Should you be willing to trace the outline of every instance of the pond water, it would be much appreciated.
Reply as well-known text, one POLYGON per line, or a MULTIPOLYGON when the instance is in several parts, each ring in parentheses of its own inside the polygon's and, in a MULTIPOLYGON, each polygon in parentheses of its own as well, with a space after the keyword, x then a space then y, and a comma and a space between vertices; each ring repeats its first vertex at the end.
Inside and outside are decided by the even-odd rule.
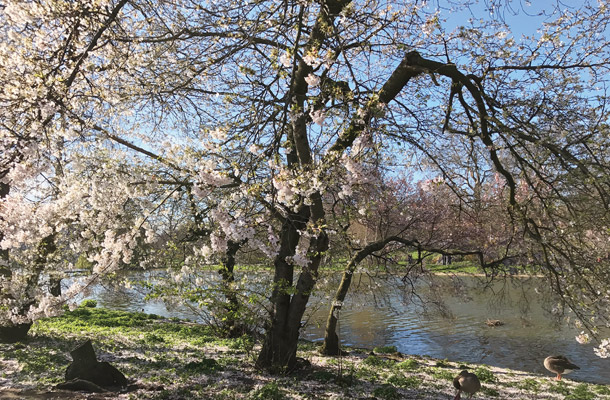
MULTIPOLYGON (((425 355, 453 361, 480 363, 543 374, 553 377, 543 366, 544 357, 561 353, 582 368, 569 374, 569 378, 581 381, 610 384, 610 360, 595 357, 592 344, 579 345, 574 339, 580 330, 566 325, 565 319, 556 318, 547 310, 553 306, 547 296, 539 294, 542 281, 538 279, 522 280, 518 279, 492 284, 486 291, 480 288, 486 284, 480 279, 473 277, 436 278, 433 286, 426 282, 418 282, 415 286, 416 292, 421 298, 410 296, 411 291, 399 278, 376 280, 367 275, 355 275, 353 286, 339 314, 338 334, 342 344, 359 347, 396 346, 399 351, 406 354, 425 355), (490 327, 485 323, 488 319, 501 321, 503 325, 490 327), (441 296, 445 311, 441 313, 436 305, 441 296)), ((167 305, 160 301, 145 301, 142 293, 133 289, 113 289, 98 285, 89 297, 97 300, 100 306, 131 311, 142 311, 169 317, 178 317, 199 320, 201 315, 184 305, 167 305)), ((339 278, 338 274, 321 283, 323 288, 310 302, 314 311, 309 314, 301 337, 315 341, 323 340, 328 304, 327 296, 333 294, 339 278)))

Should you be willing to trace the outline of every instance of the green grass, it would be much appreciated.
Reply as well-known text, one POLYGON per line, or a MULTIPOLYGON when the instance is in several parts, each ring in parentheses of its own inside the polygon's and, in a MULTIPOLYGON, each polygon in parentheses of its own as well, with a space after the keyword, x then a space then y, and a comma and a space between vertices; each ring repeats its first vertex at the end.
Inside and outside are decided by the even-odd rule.
POLYGON ((56 384, 62 382, 66 368, 72 360, 64 353, 67 348, 64 344, 56 343, 57 349, 52 349, 41 347, 28 347, 17 345, 12 348, 6 348, 2 349, 4 358, 9 358, 18 361, 22 367, 19 373, 23 376, 26 381, 31 377, 40 377, 36 383, 40 385, 49 384, 56 384))
POLYGON ((376 353, 381 354, 389 354, 396 353, 397 351, 397 347, 395 346, 383 346, 379 347, 376 347, 372 350, 376 353))
POLYGON ((364 365, 386 368, 392 368, 396 363, 395 361, 372 355, 369 355, 363 362, 364 365))
POLYGON ((335 374, 329 371, 325 370, 319 370, 311 374, 311 378, 315 380, 323 383, 327 383, 332 381, 335 380, 336 376, 335 374))
POLYGON ((479 266, 469 261, 461 261, 459 262, 455 262, 451 264, 447 265, 437 264, 426 264, 426 268, 431 272, 438 273, 459 273, 472 274, 481 273, 482 271, 479 266))
POLYGON ((282 389, 281 389, 276 382, 272 382, 252 392, 248 398, 252 400, 282 400, 286 398, 285 394, 284 394, 282 389))
POLYGON ((482 387, 481 390, 481 392, 487 396, 492 397, 499 397, 500 395, 500 394, 497 389, 486 387, 482 387))
POLYGON ((200 325, 177 323, 169 324, 160 322, 160 317, 152 314, 93 308, 87 305, 82 306, 71 312, 67 312, 59 318, 48 318, 37 321, 33 326, 31 332, 37 336, 56 334, 66 337, 82 336, 85 331, 89 337, 97 338, 104 342, 114 342, 115 334, 124 338, 133 340, 139 343, 151 346, 159 344, 170 344, 187 341, 192 344, 196 343, 216 341, 216 337, 211 329, 200 325))
POLYGON ((198 361, 193 361, 188 363, 184 366, 184 370, 192 374, 209 374, 223 369, 216 360, 207 358, 203 358, 202 360, 198 361))
POLYGON ((527 378, 517 383, 516 387, 520 389, 530 391, 536 393, 540 392, 539 391, 541 386, 540 382, 534 379, 530 378, 527 378))
POLYGON ((596 394, 592 392, 587 384, 583 383, 573 388, 570 394, 566 396, 564 400, 593 400, 597 398, 596 394))
POLYGON ((559 381, 557 382, 551 383, 548 387, 548 391, 553 393, 557 393, 565 395, 568 395, 570 392, 570 387, 563 381, 559 381))
POLYGON ((377 388, 373 391, 373 396, 379 398, 383 399, 388 400, 400 399, 400 395, 395 387, 389 384, 385 384, 377 388))
POLYGON ((595 392, 596 392, 601 395, 610 395, 610 387, 602 385, 595 385, 595 392))
POLYGON ((447 368, 451 367, 451 366, 450 362, 446 359, 442 359, 444 360, 440 360, 436 361, 436 367, 443 368, 447 368))
POLYGON ((395 365, 395 367, 401 370, 412 371, 417 370, 419 367, 419 363, 417 360, 413 359, 407 359, 407 360, 400 362, 395 365))
POLYGON ((412 376, 406 377, 401 374, 392 374, 387 379, 387 383, 391 384, 394 386, 408 388, 414 388, 419 387, 422 383, 422 379, 416 376, 412 376))
POLYGON ((427 368, 427 372, 429 372, 435 379, 439 380, 443 380, 452 381, 457 374, 457 373, 442 368, 436 367, 430 367, 432 368, 427 368))
POLYGON ((484 367, 477 367, 474 371, 474 372, 477 376, 481 382, 488 383, 493 383, 497 382, 497 378, 494 376, 492 371, 484 367))
MULTIPOLYGON (((1 359, 15 360, 21 367, 11 375, 17 380, 24 383, 31 382, 39 386, 52 385, 63 381, 65 370, 72 360, 69 352, 86 339, 91 339, 97 355, 108 353, 118 356, 117 361, 113 364, 128 377, 139 376, 142 381, 157 384, 173 384, 188 381, 191 377, 214 374, 225 369, 224 362, 227 358, 213 359, 205 356, 205 347, 209 345, 225 346, 233 351, 244 352, 252 347, 254 342, 251 338, 223 339, 215 337, 211 329, 204 326, 183 322, 168 322, 155 315, 133 312, 127 312, 97 308, 94 301, 86 301, 74 311, 65 312, 62 316, 38 320, 32 327, 27 344, 0 345, 1 359)), ((234 359, 226 364, 237 363, 234 359)))

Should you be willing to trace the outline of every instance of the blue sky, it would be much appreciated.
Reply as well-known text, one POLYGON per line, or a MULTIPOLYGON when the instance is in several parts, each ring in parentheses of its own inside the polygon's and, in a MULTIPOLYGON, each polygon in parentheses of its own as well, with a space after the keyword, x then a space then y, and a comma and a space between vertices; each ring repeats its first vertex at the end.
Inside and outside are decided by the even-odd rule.
POLYGON ((545 21, 555 19, 557 8, 563 10, 579 8, 592 1, 574 0, 563 1, 551 0, 482 0, 468 8, 462 8, 462 12, 450 11, 444 5, 449 2, 440 0, 428 3, 430 10, 441 10, 441 18, 448 20, 444 25, 446 29, 450 30, 460 25, 466 25, 469 18, 477 19, 482 18, 486 19, 493 18, 505 22, 510 29, 513 37, 518 38, 522 35, 534 36, 545 21), (496 5, 490 3, 498 3, 496 5))

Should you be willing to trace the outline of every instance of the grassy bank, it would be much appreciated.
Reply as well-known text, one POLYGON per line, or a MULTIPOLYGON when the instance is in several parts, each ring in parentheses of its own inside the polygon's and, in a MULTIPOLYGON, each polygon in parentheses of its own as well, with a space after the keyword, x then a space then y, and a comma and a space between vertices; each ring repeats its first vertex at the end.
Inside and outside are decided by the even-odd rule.
POLYGON ((551 376, 540 376, 511 370, 423 357, 405 356, 394 352, 394 348, 379 348, 374 351, 353 349, 343 357, 322 357, 317 352, 317 345, 302 342, 298 355, 304 359, 302 369, 296 374, 277 377, 255 370, 253 363, 258 346, 248 337, 229 340, 216 338, 207 327, 184 321, 162 319, 158 316, 86 307, 79 308, 62 316, 38 321, 33 327, 27 343, 0 344, 0 398, 41 399, 57 398, 120 399, 368 399, 450 399, 454 394, 451 379, 464 367, 476 372, 484 383, 475 399, 552 399, 577 400, 610 399, 610 386, 575 382, 568 379, 556 383, 551 376), (65 370, 72 360, 68 352, 87 338, 92 339, 99 360, 111 362, 135 384, 131 392, 118 394, 77 395, 52 389, 55 384, 62 382, 65 370))

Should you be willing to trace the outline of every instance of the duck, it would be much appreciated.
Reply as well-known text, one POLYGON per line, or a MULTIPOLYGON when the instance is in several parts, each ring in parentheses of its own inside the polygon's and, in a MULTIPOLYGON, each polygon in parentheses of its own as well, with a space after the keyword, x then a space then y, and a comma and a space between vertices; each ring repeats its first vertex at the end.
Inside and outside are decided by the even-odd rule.
POLYGON ((461 400, 460 394, 463 392, 469 394, 468 400, 472 398, 473 394, 480 390, 481 386, 480 382, 476 374, 468 372, 467 370, 463 370, 453 379, 453 385, 458 391, 454 399, 455 400, 461 400))
POLYGON ((569 373, 580 368, 576 365, 569 361, 565 356, 559 355, 549 356, 545 358, 544 363, 545 368, 550 371, 557 374, 556 380, 561 380, 561 375, 569 373))

